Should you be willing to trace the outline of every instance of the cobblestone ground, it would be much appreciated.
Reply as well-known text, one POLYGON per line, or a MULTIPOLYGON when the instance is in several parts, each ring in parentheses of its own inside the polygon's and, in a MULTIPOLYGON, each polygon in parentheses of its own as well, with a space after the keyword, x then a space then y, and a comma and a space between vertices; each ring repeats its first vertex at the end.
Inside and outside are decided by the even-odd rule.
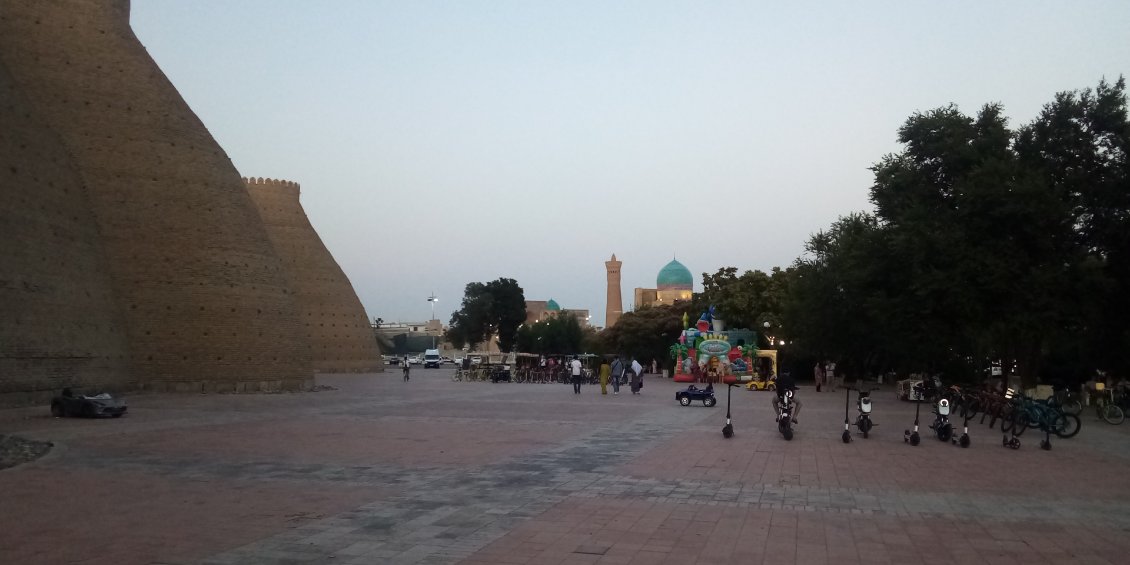
POLYGON ((1001 447, 1001 434, 971 422, 972 447, 964 450, 929 438, 912 448, 901 437, 914 418, 914 406, 896 401, 891 393, 877 393, 872 437, 842 444, 844 395, 801 389, 804 405, 795 439, 788 443, 774 431, 768 393, 733 390, 735 438, 724 440, 725 392, 716 408, 675 404, 675 384, 650 377, 641 395, 601 396, 596 386, 573 396, 570 386, 451 382, 449 370, 419 370, 407 384, 395 370, 382 375, 319 377, 338 390, 283 395, 134 396, 128 417, 117 420, 52 419, 45 408, 0 411, 0 433, 55 443, 51 455, 0 473, 0 563, 230 564, 365 563, 567 564, 860 563, 1126 563, 1130 554, 1130 426, 1112 427, 1085 413, 1081 434, 1042 452, 1030 431, 1018 452, 1001 447))

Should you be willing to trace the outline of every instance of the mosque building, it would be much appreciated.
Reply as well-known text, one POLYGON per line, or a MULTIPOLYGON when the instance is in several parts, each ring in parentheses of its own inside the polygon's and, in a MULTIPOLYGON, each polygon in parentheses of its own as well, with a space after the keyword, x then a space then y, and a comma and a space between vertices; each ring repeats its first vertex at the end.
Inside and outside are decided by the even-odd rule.
POLYGON ((634 307, 639 308, 645 306, 673 304, 675 301, 690 300, 693 294, 693 274, 681 263, 674 259, 659 271, 656 281, 656 288, 652 289, 644 288, 634 288, 634 307))
POLYGON ((590 323, 590 317, 589 310, 585 309, 562 309, 555 300, 551 298, 547 301, 528 300, 525 302, 526 312, 526 323, 534 323, 548 318, 563 312, 572 315, 577 318, 582 325, 586 325, 590 323))

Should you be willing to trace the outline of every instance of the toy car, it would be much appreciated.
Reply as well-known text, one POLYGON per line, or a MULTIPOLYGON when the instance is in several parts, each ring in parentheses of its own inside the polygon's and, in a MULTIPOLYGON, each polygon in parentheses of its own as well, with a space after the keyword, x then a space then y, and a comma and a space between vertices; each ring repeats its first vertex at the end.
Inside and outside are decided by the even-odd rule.
POLYGON ((74 395, 70 389, 66 387, 61 394, 53 399, 51 405, 51 414, 56 417, 72 416, 93 417, 109 416, 115 418, 120 417, 126 413, 127 409, 126 401, 122 398, 114 396, 108 393, 102 393, 94 395, 74 395))
POLYGON ((716 403, 712 384, 708 384, 705 389, 700 389, 693 385, 688 386, 686 389, 676 392, 675 399, 683 406, 689 406, 694 400, 701 400, 706 407, 713 407, 716 403))
POLYGON ((756 390, 761 390, 776 391, 776 375, 772 375, 767 379, 756 376, 750 382, 746 384, 746 388, 751 391, 756 390))

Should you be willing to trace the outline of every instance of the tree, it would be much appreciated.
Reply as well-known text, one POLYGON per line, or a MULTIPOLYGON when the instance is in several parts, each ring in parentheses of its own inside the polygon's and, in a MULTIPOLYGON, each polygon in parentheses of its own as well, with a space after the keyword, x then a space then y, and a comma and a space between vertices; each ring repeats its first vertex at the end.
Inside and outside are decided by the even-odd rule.
POLYGON ((543 320, 530 324, 525 324, 518 328, 516 338, 516 344, 519 351, 543 354, 569 354, 583 352, 585 333, 575 315, 567 312, 559 312, 543 320))
POLYGON ((668 351, 670 346, 677 341, 682 329, 682 317, 684 313, 695 314, 686 303, 678 302, 672 305, 647 306, 624 314, 613 327, 605 329, 601 334, 605 350, 609 352, 634 357, 644 363, 654 359, 663 362, 669 358, 668 351))
POLYGON ((460 348, 465 344, 476 345, 497 334, 500 351, 508 352, 512 350, 517 336, 518 328, 526 319, 524 292, 514 279, 502 278, 485 284, 476 282, 468 283, 460 309, 453 313, 446 336, 456 347, 460 348))

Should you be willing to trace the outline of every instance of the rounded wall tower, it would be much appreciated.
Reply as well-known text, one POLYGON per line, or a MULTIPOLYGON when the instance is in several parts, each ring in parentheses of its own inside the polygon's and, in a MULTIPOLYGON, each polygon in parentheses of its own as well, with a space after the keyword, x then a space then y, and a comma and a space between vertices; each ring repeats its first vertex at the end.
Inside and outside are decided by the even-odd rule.
POLYGON ((364 309, 349 280, 313 228, 301 205, 299 184, 288 181, 258 178, 244 178, 247 189, 257 207, 273 246, 281 258, 297 303, 314 370, 320 372, 368 372, 383 371, 383 366, 375 336, 364 309))
POLYGON ((128 0, 4 0, 0 21, 0 58, 34 110, 61 139, 86 187, 130 347, 131 366, 146 389, 183 391, 299 388, 313 383, 306 343, 300 332, 299 317, 281 262, 272 247, 257 212, 233 164, 147 53, 130 29, 128 0))
POLYGON ((124 331, 118 315, 95 224, 85 190, 65 148, 53 132, 47 129, 15 86, 4 65, 0 64, 0 171, 0 242, 0 357, 0 405, 47 404, 52 396, 68 386, 82 392, 132 389, 136 386, 126 370, 127 357, 124 331))
POLYGON ((605 328, 609 328, 616 324, 623 311, 622 301, 621 280, 621 275, 620 270, 623 262, 617 260, 615 254, 612 254, 611 259, 605 262, 607 279, 606 316, 605 328))

